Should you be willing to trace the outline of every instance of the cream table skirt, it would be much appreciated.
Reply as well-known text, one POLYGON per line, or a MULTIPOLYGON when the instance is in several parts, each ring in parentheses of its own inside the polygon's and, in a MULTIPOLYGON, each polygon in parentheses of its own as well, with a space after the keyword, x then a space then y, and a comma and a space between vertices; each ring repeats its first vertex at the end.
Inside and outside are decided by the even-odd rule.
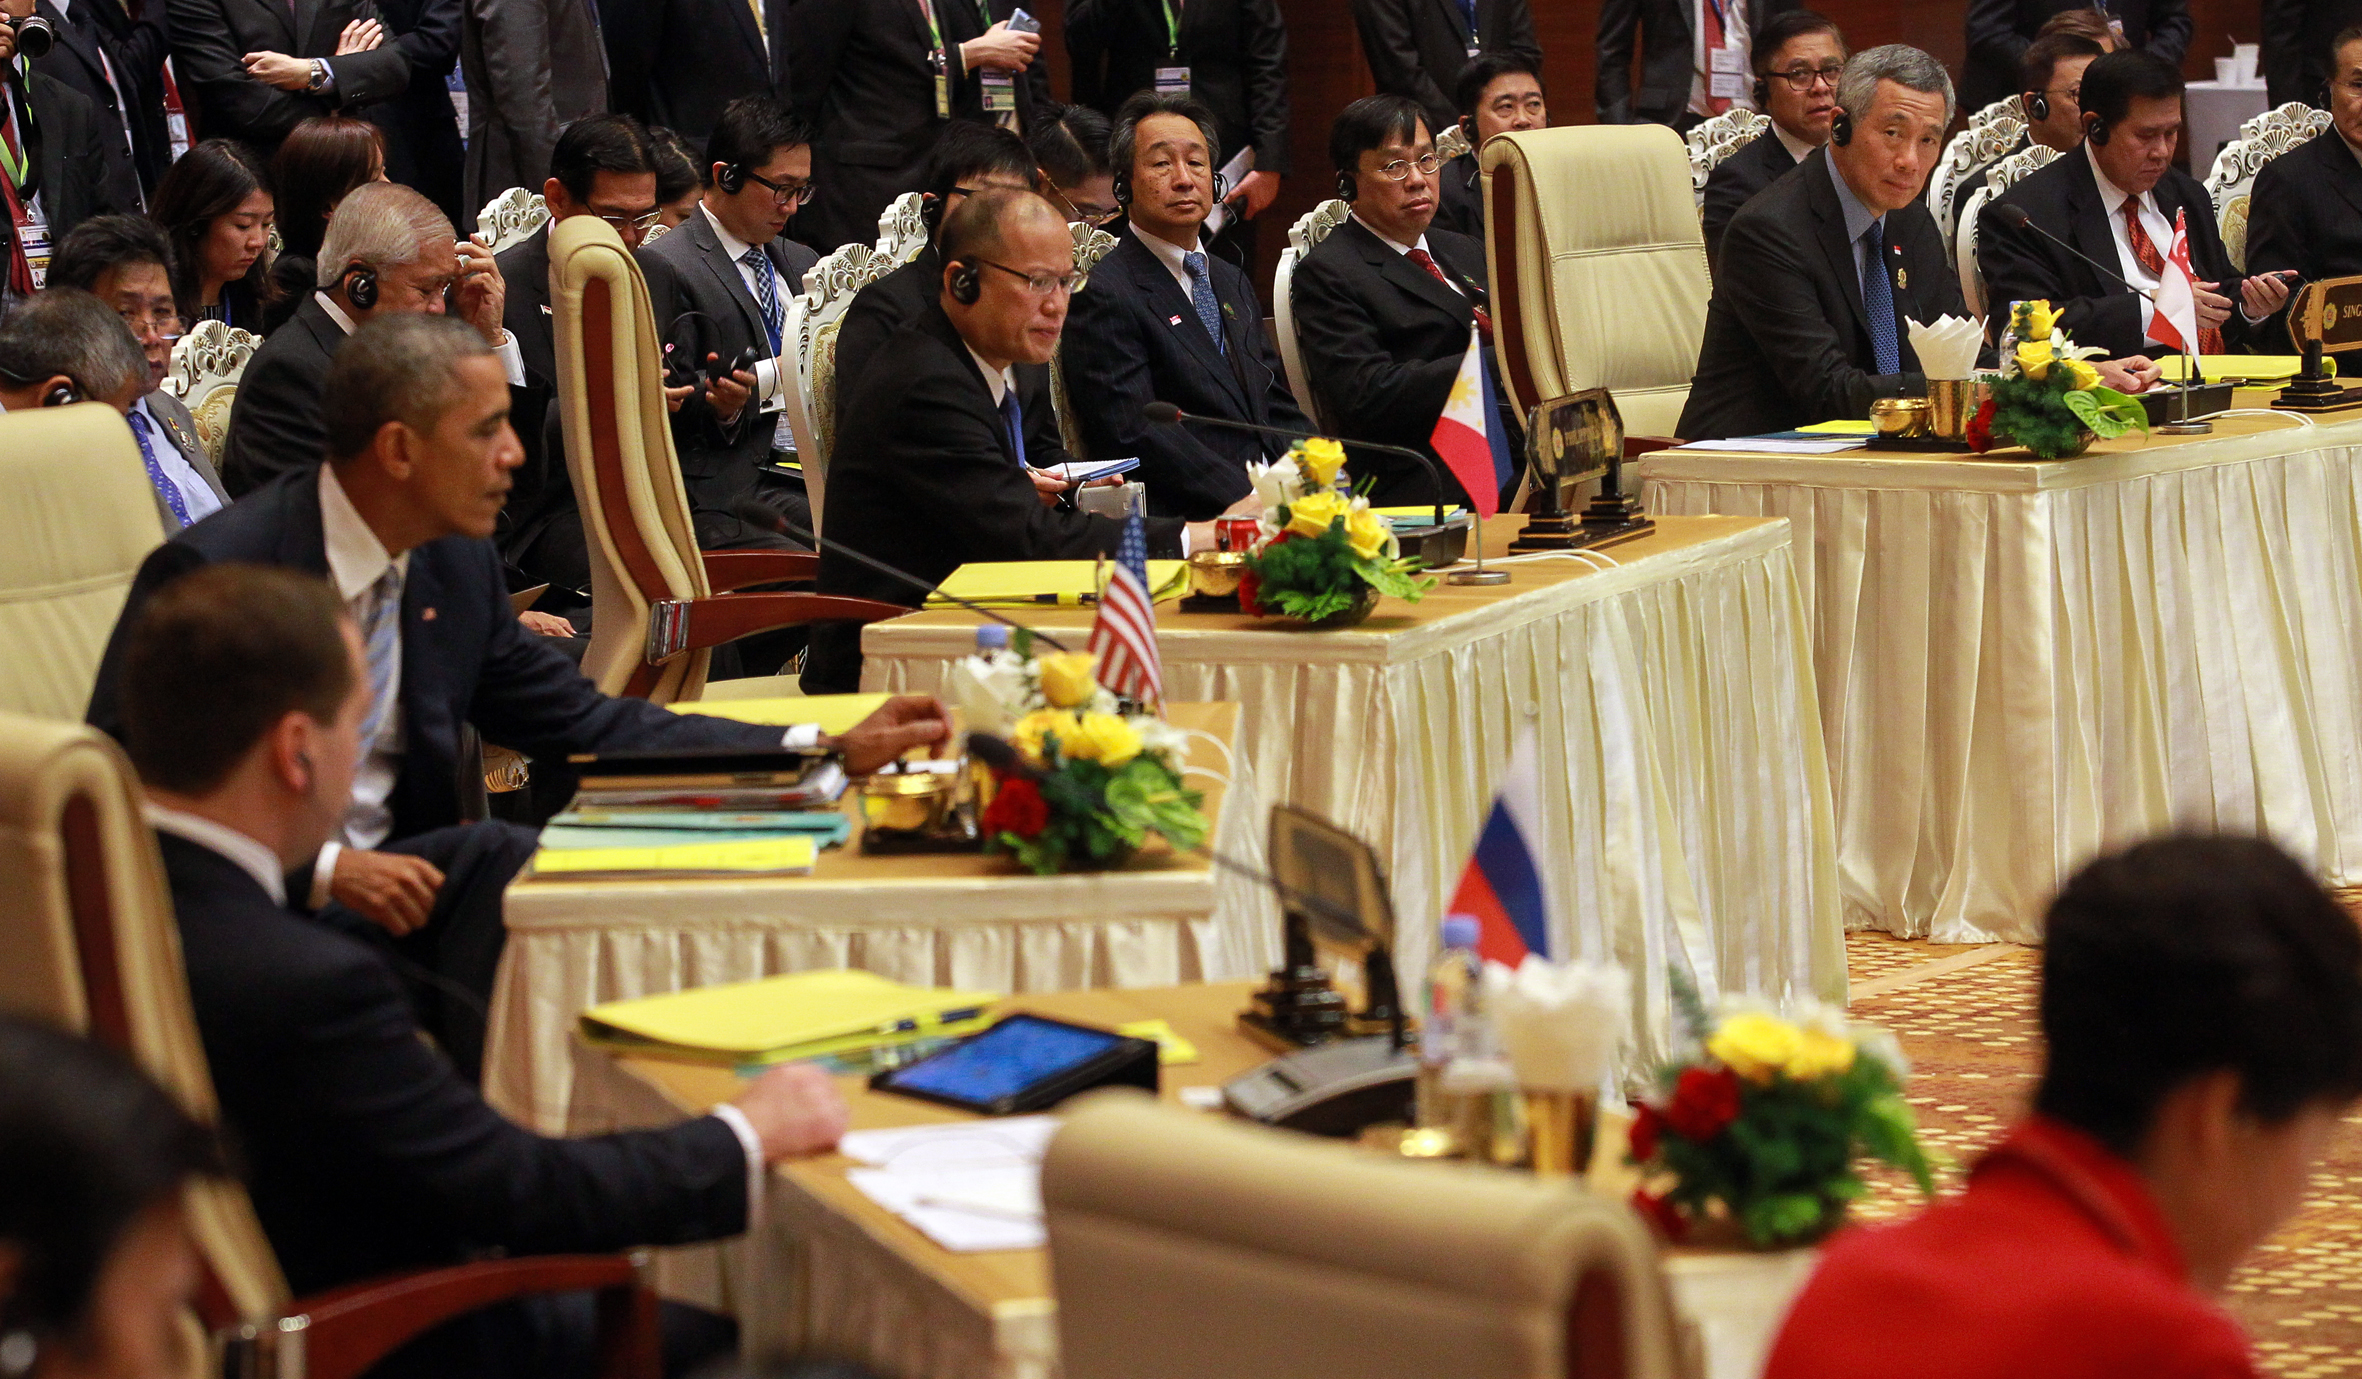
MULTIPOLYGON (((1623 563, 1600 571, 1562 559, 1514 566, 1516 583, 1482 597, 1443 588, 1410 618, 1315 634, 1239 625, 1242 619, 1158 612, 1167 693, 1242 704, 1241 750, 1269 796, 1315 811, 1373 843, 1393 880, 1400 971, 1414 981, 1518 737, 1531 732, 1540 754, 1543 822, 1534 846, 1555 902, 1551 940, 1556 953, 1616 958, 1639 978, 1638 1053, 1651 1061, 1668 1051, 1670 971, 1683 970, 1704 990, 1844 1000, 1845 982, 1827 779, 1787 524, 1681 520, 1653 538, 1614 550, 1623 563)), ((864 690, 933 691, 973 642, 971 614, 932 612, 865 628, 864 690)))
POLYGON ((1776 515, 1794 524, 1835 796, 1846 923, 1941 941, 2038 940, 2041 914, 2059 880, 2095 852, 2176 827, 2270 834, 2338 885, 2362 878, 2362 475, 2356 468, 2362 421, 2302 430, 2291 418, 2228 418, 2207 439, 2106 442, 2084 458, 2059 462, 1854 454, 1807 458, 1668 451, 1644 460, 1647 503, 1658 512, 1776 515))

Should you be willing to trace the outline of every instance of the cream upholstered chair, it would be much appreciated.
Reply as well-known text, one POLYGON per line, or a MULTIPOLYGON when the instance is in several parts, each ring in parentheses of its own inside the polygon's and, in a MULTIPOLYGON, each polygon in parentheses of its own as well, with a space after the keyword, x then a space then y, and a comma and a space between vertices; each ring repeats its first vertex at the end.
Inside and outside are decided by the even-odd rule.
POLYGON ((2271 160, 2316 137, 2332 125, 2330 113, 2298 102, 2291 102, 2242 122, 2237 137, 2220 151, 2205 181, 2225 250, 2235 270, 2246 271, 2246 239, 2250 192, 2263 166, 2271 160))
POLYGON ((1948 142, 1924 192, 1924 201, 1945 237, 1947 249, 1953 249, 1960 221, 1959 185, 2010 150, 2025 133, 2026 123, 2018 97, 2013 96, 1980 109, 1971 116, 1965 128, 1948 142))
POLYGON ((1571 1186, 1479 1167, 1418 1164, 1303 1135, 1229 1122, 1161 1105, 1137 1093, 1103 1093, 1075 1105, 1046 1155, 1042 1184, 1065 1379, 1274 1379, 1347 1374, 1359 1379, 1669 1379, 1692 1372, 1651 1234, 1626 1204, 1571 1186))
POLYGON ((244 368, 262 341, 260 336, 215 320, 200 321, 174 345, 163 387, 189 409, 208 457, 218 465, 224 445, 236 389, 244 368))
POLYGON ((1273 289, 1274 331, 1288 385, 1301 410, 1316 428, 1321 425, 1316 399, 1302 355, 1292 311, 1292 276, 1300 262, 1351 216, 1351 207, 1340 198, 1324 201, 1303 216, 1290 228, 1288 246, 1282 250, 1276 269, 1273 289))
MULTIPOLYGON (((697 547, 663 397, 659 343, 645 282, 613 228, 592 216, 560 220, 551 232, 551 283, 559 396, 569 472, 583 518, 593 574, 593 634, 582 668, 604 691, 670 702, 703 698, 710 648, 751 633, 816 621, 874 621, 910 610, 870 600, 802 593, 731 593, 751 585, 811 579, 817 572, 817 556, 773 551, 701 552, 697 547)), ((793 693, 786 682, 767 692, 793 693)))
POLYGON ((502 192, 486 204, 478 214, 476 235, 496 254, 525 240, 551 218, 544 195, 521 187, 512 187, 502 192))
POLYGON ((1511 397, 1521 414, 1544 400, 1601 386, 1613 392, 1631 444, 1674 433, 1697 363, 1711 286, 1682 138, 1662 125, 1602 125, 1504 133, 1487 141, 1480 156, 1490 208, 1486 220, 1497 352, 1511 397))
MULTIPOLYGON (((1977 189, 1962 208, 1954 250, 1956 271, 1965 304, 1973 315, 1986 315, 1988 310, 1980 264, 1976 252, 1981 215, 1984 208, 2026 176, 2059 157, 2058 151, 2038 142, 1989 166, 1986 183, 1977 189)), ((1998 324, 1988 322, 1988 334, 1998 338, 1998 324)))
MULTIPOLYGON (((167 885, 153 835, 141 817, 137 787, 117 746, 93 729, 0 713, 0 873, 11 880, 0 892, 0 1008, 59 1024, 128 1054, 201 1120, 218 1120, 218 1107, 192 1009, 167 885)), ((638 1261, 617 1256, 555 1256, 496 1260, 369 1281, 310 1298, 294 1299, 243 1189, 228 1182, 192 1188, 188 1208, 206 1277, 196 1305, 202 1324, 228 1352, 205 1369, 246 1379, 353 1379, 399 1346, 436 1325, 494 1303, 533 1294, 593 1290, 601 1295, 603 1374, 651 1379, 661 1370, 655 1298, 640 1284, 638 1261)))
POLYGON ((0 415, 0 509, 11 513, 11 539, 0 543, 0 710, 80 722, 87 708, 101 657, 139 564, 165 539, 162 520, 131 434, 121 415, 96 402, 0 415))
POLYGON ((1706 182, 1714 169, 1769 128, 1771 122, 1767 116, 1749 109, 1735 107, 1699 123, 1684 136, 1694 199, 1702 212, 1702 198, 1706 182))

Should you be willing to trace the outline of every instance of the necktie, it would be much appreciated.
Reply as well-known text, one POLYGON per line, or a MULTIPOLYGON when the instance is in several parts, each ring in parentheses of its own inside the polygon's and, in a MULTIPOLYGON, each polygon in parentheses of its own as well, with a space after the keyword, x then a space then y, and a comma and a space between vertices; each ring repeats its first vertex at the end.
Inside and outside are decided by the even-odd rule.
POLYGON ((1468 29, 1472 45, 1477 42, 1479 33, 1477 26, 1477 7, 1476 0, 1460 0, 1459 6, 1468 29))
POLYGON ((1901 372, 1898 329, 1891 281, 1885 259, 1882 218, 1873 221, 1862 237, 1862 283, 1865 312, 1878 375, 1893 375, 1901 372))
POLYGON ((402 576, 399 567, 390 564, 370 588, 370 604, 363 623, 371 696, 370 708, 363 724, 362 739, 366 747, 374 747, 389 725, 394 706, 393 679, 397 663, 402 576))
POLYGON ((8 239, 7 286, 19 297, 30 296, 35 290, 29 261, 24 250, 22 228, 29 220, 19 190, 29 173, 11 106, 19 87, 10 71, 0 78, 0 212, 8 216, 6 231, 8 239))
MULTIPOLYGON (((2127 197, 2122 204, 2122 214, 2126 224, 2128 245, 2136 260, 2146 272, 2162 282, 2165 270, 2165 259, 2153 240, 2147 233, 2139 215, 2138 198, 2127 197)), ((2202 354, 2218 354, 2224 352, 2221 331, 2215 327, 2201 327, 2198 352, 2202 354)))
POLYGON ((1028 466, 1024 436, 1024 425, 1021 407, 1014 386, 1004 388, 999 408, 1011 441, 1012 451, 1021 470, 1028 466))
POLYGON ((769 340, 771 354, 775 357, 781 353, 784 330, 784 312, 777 293, 774 268, 760 247, 751 247, 739 260, 751 271, 754 279, 754 293, 769 340))
POLYGON ((1712 115, 1727 113, 1731 104, 1730 98, 1713 95, 1713 64, 1712 54, 1725 48, 1728 43, 1723 8, 1719 0, 1696 0, 1703 38, 1703 51, 1707 54, 1706 113, 1712 115))
POLYGON ((128 415, 128 420, 140 450, 149 480, 183 529, 190 524, 190 515, 179 489, 165 474, 154 450, 149 420, 141 411, 134 409, 128 415))
MULTIPOLYGON (((1413 247, 1406 256, 1437 281, 1458 290, 1425 248, 1413 247)), ((1492 324, 1485 308, 1481 306, 1473 306, 1472 312, 1482 339, 1489 344, 1492 340, 1492 324)))
POLYGON ((1192 251, 1184 254, 1184 266, 1191 280, 1191 297, 1195 312, 1217 349, 1226 356, 1227 344, 1221 321, 1220 308, 1211 285, 1207 257, 1203 252, 1192 251))

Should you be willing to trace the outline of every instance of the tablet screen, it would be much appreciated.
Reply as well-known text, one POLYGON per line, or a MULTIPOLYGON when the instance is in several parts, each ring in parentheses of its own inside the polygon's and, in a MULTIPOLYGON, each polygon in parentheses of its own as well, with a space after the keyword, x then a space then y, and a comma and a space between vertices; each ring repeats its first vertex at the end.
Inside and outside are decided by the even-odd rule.
POLYGON ((895 1087, 983 1105, 1010 1097, 1039 1082, 1100 1055, 1119 1042, 1121 1035, 1082 1029, 1019 1015, 891 1075, 890 1082, 895 1087))

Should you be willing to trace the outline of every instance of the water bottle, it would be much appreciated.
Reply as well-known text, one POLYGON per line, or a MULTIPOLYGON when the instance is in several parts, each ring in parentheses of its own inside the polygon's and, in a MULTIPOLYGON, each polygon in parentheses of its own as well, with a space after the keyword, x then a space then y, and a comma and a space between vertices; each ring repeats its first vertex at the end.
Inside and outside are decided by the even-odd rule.
POLYGON ((1469 1056, 1482 1057, 1488 1033, 1481 1010, 1480 984, 1482 961, 1476 950, 1480 931, 1479 920, 1467 914, 1452 914, 1442 924, 1442 946, 1429 967, 1424 987, 1425 1007, 1420 1042, 1420 1061, 1415 1088, 1417 1125, 1424 1129, 1453 1129, 1459 1125, 1464 1097, 1445 1086, 1453 1063, 1469 1056))

